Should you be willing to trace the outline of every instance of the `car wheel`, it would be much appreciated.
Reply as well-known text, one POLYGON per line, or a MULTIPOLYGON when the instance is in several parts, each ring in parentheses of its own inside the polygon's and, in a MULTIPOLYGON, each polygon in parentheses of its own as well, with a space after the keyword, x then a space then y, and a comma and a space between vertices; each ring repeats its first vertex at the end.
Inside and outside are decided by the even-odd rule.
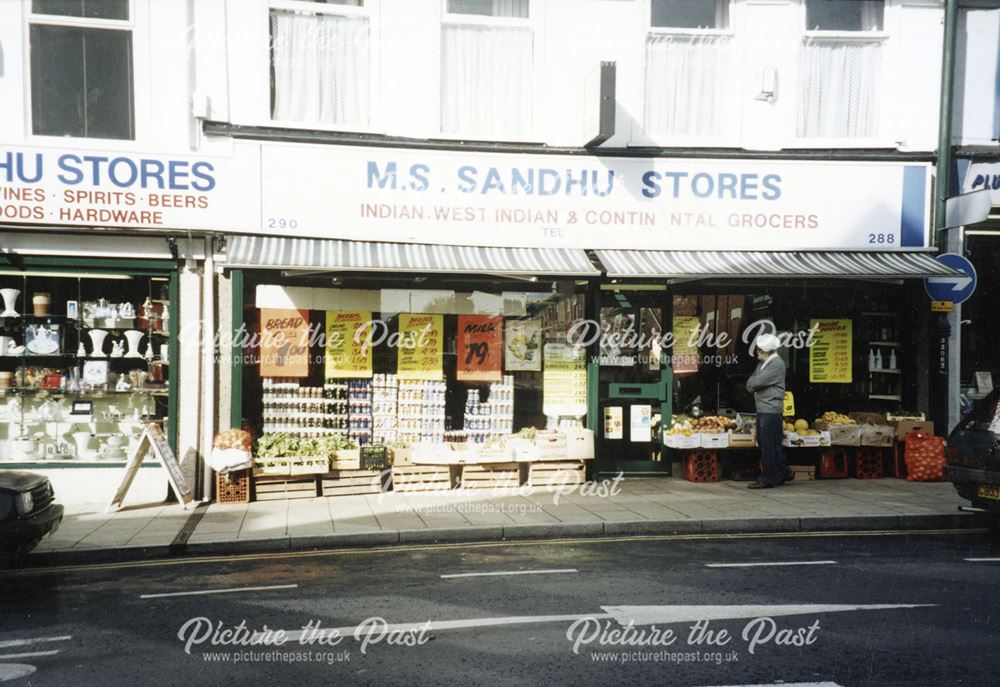
POLYGON ((35 539, 29 541, 7 546, 0 548, 0 567, 18 567, 23 565, 28 553, 36 547, 41 539, 35 539))

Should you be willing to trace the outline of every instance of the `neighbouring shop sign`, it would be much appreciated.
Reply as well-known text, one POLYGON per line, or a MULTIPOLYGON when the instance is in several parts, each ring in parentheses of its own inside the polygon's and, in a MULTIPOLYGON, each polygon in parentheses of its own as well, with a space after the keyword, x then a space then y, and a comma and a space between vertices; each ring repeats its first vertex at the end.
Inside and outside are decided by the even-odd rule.
POLYGON ((694 373, 698 371, 699 363, 699 353, 695 342, 700 325, 700 319, 695 316, 675 316, 673 320, 673 347, 671 361, 674 375, 694 373))
POLYGON ((546 416, 559 416, 582 417, 587 412, 587 387, 585 349, 565 344, 545 344, 544 350, 543 395, 543 411, 546 416))
POLYGON ((259 190, 260 182, 259 151, 253 146, 236 146, 232 156, 180 155, 169 153, 140 153, 57 147, 35 148, 0 146, 0 221, 32 224, 97 226, 139 228, 188 228, 238 231, 241 227, 254 232, 264 229, 259 211, 259 190))
POLYGON ((507 320, 505 324, 505 344, 504 359, 505 369, 510 372, 530 371, 541 372, 542 354, 541 343, 542 333, 540 320, 507 320))
POLYGON ((834 319, 831 320, 811 320, 810 325, 814 335, 813 344, 810 348, 810 383, 852 383, 852 320, 834 319))
POLYGON ((355 378, 372 377, 373 373, 371 346, 363 330, 372 320, 372 311, 326 311, 325 378, 355 378))
POLYGON ((460 381, 498 381, 502 380, 503 318, 496 316, 459 315, 457 327, 457 363, 456 378, 460 381))
POLYGON ((444 341, 443 316, 436 314, 416 314, 400 313, 399 318, 399 340, 397 374, 400 379, 440 380, 443 376, 443 347, 444 341))
POLYGON ((260 312, 261 332, 261 345, 260 376, 265 377, 288 377, 299 378, 309 376, 309 341, 310 335, 309 314, 307 310, 261 308, 260 312))

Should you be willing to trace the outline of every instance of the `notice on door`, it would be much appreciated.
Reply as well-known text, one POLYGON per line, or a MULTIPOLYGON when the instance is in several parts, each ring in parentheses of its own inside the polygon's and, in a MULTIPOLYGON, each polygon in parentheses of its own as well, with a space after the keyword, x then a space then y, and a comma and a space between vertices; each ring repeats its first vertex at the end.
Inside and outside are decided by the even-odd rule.
POLYGON ((261 350, 260 373, 261 377, 278 377, 299 378, 309 376, 309 312, 305 310, 261 308, 261 350))
POLYGON ((399 318, 399 342, 397 371, 400 379, 440 380, 443 376, 443 350, 444 340, 442 315, 434 314, 416 314, 400 313, 399 318))
POLYGON ((652 441, 651 430, 651 411, 652 409, 650 405, 632 405, 630 408, 630 441, 634 443, 643 443, 652 441))
POLYGON ((810 320, 811 330, 815 332, 809 355, 810 365, 810 383, 852 383, 852 320, 835 320, 810 320))
POLYGON ((621 406, 608 406, 604 408, 604 436, 606 439, 619 440, 623 438, 623 410, 621 406))
POLYGON ((544 349, 543 396, 543 411, 546 416, 558 416, 581 417, 587 413, 587 386, 585 349, 563 344, 545 344, 544 349))

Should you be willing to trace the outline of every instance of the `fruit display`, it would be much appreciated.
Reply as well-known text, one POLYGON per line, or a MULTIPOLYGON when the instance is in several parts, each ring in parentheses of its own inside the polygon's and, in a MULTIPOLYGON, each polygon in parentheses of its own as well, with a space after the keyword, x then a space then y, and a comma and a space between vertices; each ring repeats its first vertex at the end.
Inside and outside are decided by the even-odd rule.
POLYGON ((216 434, 213 441, 213 447, 221 449, 234 449, 250 453, 251 449, 251 438, 249 433, 240 429, 230 429, 216 434))
POLYGON ((808 421, 801 419, 797 419, 792 422, 784 422, 784 430, 789 433, 793 433, 804 436, 820 436, 820 432, 814 429, 810 429, 808 421))
POLYGON ((694 434, 695 430, 690 420, 685 419, 675 419, 672 425, 665 433, 672 436, 690 436, 694 434))
POLYGON ((694 431, 706 433, 719 433, 731 430, 735 430, 738 426, 735 420, 722 416, 708 416, 706 417, 691 419, 690 424, 694 431))
POLYGON ((854 419, 844 414, 833 411, 827 411, 815 421, 819 423, 825 423, 831 425, 853 425, 857 424, 854 419))
POLYGON ((904 460, 906 465, 908 481, 941 481, 943 477, 943 469, 946 462, 945 449, 945 440, 941 437, 932 436, 919 433, 912 433, 906 437, 905 442, 904 460))

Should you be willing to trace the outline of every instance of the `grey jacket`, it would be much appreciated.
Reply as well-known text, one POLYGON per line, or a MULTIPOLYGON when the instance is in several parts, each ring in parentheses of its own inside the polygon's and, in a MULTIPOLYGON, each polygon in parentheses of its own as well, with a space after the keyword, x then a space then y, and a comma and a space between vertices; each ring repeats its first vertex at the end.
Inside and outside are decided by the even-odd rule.
POLYGON ((753 393, 757 412, 782 414, 785 389, 785 362, 779 357, 774 357, 762 370, 763 362, 759 362, 754 372, 747 380, 746 387, 749 392, 753 393))

